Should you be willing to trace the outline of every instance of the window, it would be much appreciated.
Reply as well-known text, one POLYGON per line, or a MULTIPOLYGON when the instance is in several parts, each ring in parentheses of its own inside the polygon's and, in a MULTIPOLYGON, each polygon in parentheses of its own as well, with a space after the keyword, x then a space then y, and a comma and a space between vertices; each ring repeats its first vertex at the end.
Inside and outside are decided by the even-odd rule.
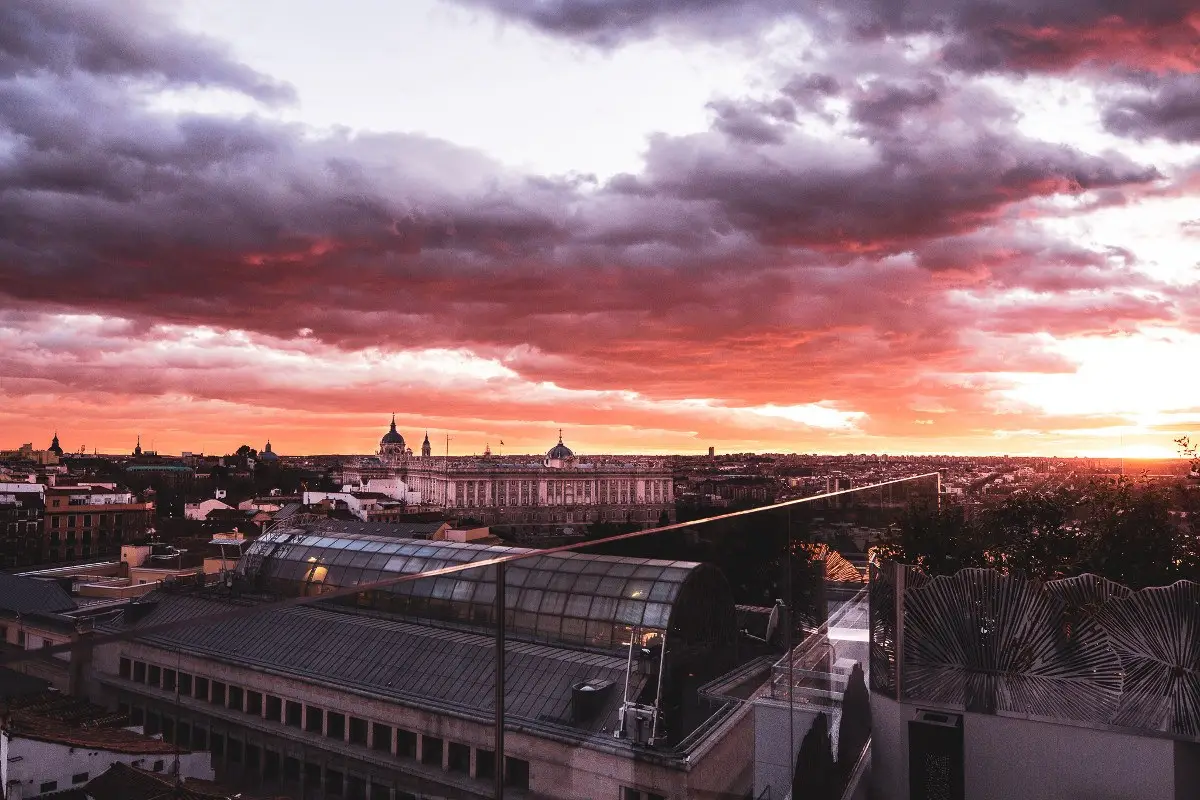
POLYGON ((495 755, 494 751, 481 748, 476 750, 476 778, 489 780, 494 779, 495 763, 495 755))
POLYGON ((178 690, 179 694, 187 696, 192 696, 193 690, 193 676, 187 673, 179 672, 178 675, 178 690))
POLYGON ((263 769, 264 775, 264 779, 271 781, 278 779, 280 774, 281 757, 280 753, 266 748, 263 753, 264 757, 264 765, 263 769))
POLYGON ((247 690, 246 695, 246 703, 245 710, 247 714, 251 714, 257 716, 261 716, 263 712, 263 695, 258 692, 247 690))
POLYGON ((157 772, 162 772, 165 766, 164 761, 160 759, 161 760, 156 760, 153 764, 152 771, 157 772))
POLYGON ((206 729, 197 725, 193 729, 193 749, 202 751, 207 749, 208 745, 207 739, 208 738, 206 729))
POLYGON ((171 669, 164 669, 162 676, 162 688, 168 691, 176 691, 177 674, 175 670, 171 669))
POLYGON ((220 757, 224 755, 225 749, 225 740, 223 734, 214 731, 211 733, 210 740, 210 745, 209 749, 212 755, 220 757))
POLYGON ((39 789, 39 793, 49 793, 57 790, 57 781, 41 782, 39 789))
POLYGON ((187 748, 191 746, 191 724, 184 722, 180 722, 176 734, 176 742, 180 747, 187 748))
POLYGON ((229 761, 235 763, 241 763, 243 760, 243 745, 242 741, 230 737, 227 741, 227 753, 229 761))
POLYGON ((145 730, 146 735, 153 736, 161 732, 161 716, 157 713, 149 710, 146 715, 145 730))
POLYGON ((244 693, 241 687, 230 685, 228 688, 228 707, 240 711, 244 709, 244 693))
POLYGON ((396 735, 397 744, 396 749, 396 755, 411 758, 415 758, 417 753, 417 735, 413 732, 397 728, 396 735))
POLYGON ((346 732, 346 719, 343 714, 331 711, 327 715, 326 736, 333 739, 344 740, 346 732))
POLYGON ((436 737, 422 736, 423 747, 422 750, 422 763, 440 766, 443 762, 443 740, 436 737))
POLYGON ((351 717, 349 721, 349 743, 365 746, 367 745, 368 729, 368 723, 362 719, 351 717))
MULTIPOLYGON (((18 632, 18 640, 17 642, 20 647, 24 647, 26 643, 26 633, 22 630, 18 632)), ((143 678, 144 680, 144 673, 143 678)))
POLYGON ((67 525, 71 528, 75 527, 76 523, 76 515, 68 515, 68 520, 67 525))
POLYGON ((392 727, 378 723, 374 723, 372 733, 372 749, 384 752, 391 752, 392 746, 392 727))
POLYGON ((211 703, 222 706, 226 706, 226 684, 212 680, 211 685, 211 703))
POLYGON ((325 779, 325 797, 341 797, 343 788, 343 773, 339 771, 327 768, 325 779))
POLYGON ((261 750, 259 746, 250 743, 246 743, 245 748, 245 764, 248 769, 258 769, 261 761, 261 750))
POLYGON ((131 678, 131 663, 130 659, 122 657, 119 662, 119 677, 126 679, 131 678))
POLYGON ((321 785, 321 768, 319 764, 305 762, 304 767, 306 789, 315 789, 321 785))
POLYGON ((283 777, 285 782, 290 783, 298 782, 300 778, 300 760, 293 757, 285 756, 283 762, 283 777))
POLYGON ((301 703, 288 700, 290 701, 286 701, 284 722, 286 725, 298 728, 302 727, 303 713, 303 707, 301 703))
POLYGON ((86 783, 89 779, 89 772, 83 772, 81 773, 77 773, 72 776, 72 783, 75 784, 86 783))
POLYGON ((388 785, 372 782, 370 785, 370 792, 369 796, 370 800, 391 800, 391 789, 388 785))
POLYGON ((195 697, 202 700, 208 700, 209 696, 209 680, 206 678, 197 676, 195 679, 194 692, 195 697))
POLYGON ((312 706, 308 706, 305 721, 305 730, 309 732, 318 733, 322 733, 323 713, 322 709, 312 706))
POLYGON ((280 723, 282 716, 282 700, 278 697, 267 695, 265 699, 265 715, 267 719, 280 723))
POLYGON ((524 790, 528 790, 529 786, 529 763, 525 760, 507 757, 505 759, 505 770, 504 781, 505 785, 524 790))
POLYGON ((470 747, 464 744, 453 742, 448 743, 447 766, 449 770, 466 774, 469 774, 470 768, 470 747))
POLYGON ((132 726, 143 726, 145 722, 145 715, 144 710, 140 707, 132 707, 130 711, 130 721, 132 726))

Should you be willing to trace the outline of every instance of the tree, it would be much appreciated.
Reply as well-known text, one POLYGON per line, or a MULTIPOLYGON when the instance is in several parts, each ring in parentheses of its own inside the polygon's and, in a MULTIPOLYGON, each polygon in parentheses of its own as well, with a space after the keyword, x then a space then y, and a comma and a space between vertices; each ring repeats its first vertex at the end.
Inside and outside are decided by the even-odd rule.
POLYGON ((855 664, 843 696, 841 725, 838 732, 837 766, 841 786, 845 786, 863 750, 870 738, 872 725, 870 702, 870 695, 866 685, 864 672, 860 664, 855 664))
POLYGON ((829 733, 829 724, 827 716, 819 712, 803 739, 797 757, 792 786, 792 797, 796 800, 832 800, 838 796, 838 784, 829 733))
POLYGON ((990 567, 993 549, 987 539, 988 528, 968 519, 965 507, 956 503, 947 503, 939 507, 915 505, 908 508, 897 526, 889 531, 879 545, 879 555, 884 558, 898 560, 920 568, 931 576, 952 574, 965 567, 990 567))
POLYGON ((257 458, 257 452, 252 448, 249 445, 243 444, 235 451, 234 456, 241 458, 257 458))

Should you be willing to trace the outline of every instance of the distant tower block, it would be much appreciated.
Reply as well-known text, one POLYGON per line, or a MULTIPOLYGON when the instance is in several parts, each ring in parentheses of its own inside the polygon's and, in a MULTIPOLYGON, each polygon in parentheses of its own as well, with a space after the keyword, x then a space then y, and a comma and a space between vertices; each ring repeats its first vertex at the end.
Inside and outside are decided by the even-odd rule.
POLYGON ((708 456, 711 458, 715 456, 715 449, 712 445, 708 449, 708 456))

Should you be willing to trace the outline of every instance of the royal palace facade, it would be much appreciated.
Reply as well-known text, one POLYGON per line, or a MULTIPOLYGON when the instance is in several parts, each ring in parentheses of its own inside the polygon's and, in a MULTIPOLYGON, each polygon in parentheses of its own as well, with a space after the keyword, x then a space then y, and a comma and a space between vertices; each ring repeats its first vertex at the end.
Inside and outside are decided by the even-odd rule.
POLYGON ((343 467, 343 483, 365 485, 372 479, 399 479, 422 497, 419 505, 478 520, 487 525, 498 525, 530 530, 557 525, 604 523, 630 523, 648 527, 676 517, 672 472, 666 461, 611 457, 588 459, 578 457, 561 439, 541 458, 491 455, 490 451, 479 457, 433 456, 427 434, 418 457, 407 447, 393 420, 390 430, 382 437, 378 454, 343 467))

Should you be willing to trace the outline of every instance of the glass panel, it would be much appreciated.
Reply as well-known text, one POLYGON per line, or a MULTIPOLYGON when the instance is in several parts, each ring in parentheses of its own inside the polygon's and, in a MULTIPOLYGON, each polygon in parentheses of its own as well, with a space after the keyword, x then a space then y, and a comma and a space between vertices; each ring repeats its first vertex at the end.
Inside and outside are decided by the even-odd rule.
POLYGON ((641 623, 644 606, 642 602, 634 600, 622 600, 618 602, 616 613, 614 617, 615 621, 632 625, 637 625, 641 623))
POLYGON ((554 639, 558 639, 562 619, 558 615, 542 613, 537 617, 537 627, 536 632, 538 636, 554 639))
POLYGON ((612 621, 615 617, 617 602, 616 598, 597 596, 593 600, 589 616, 591 619, 612 621))
POLYGON ((626 598, 635 599, 648 599, 652 585, 650 581, 635 579, 631 579, 626 585, 624 595, 626 598))
POLYGON ((636 566, 629 563, 622 562, 620 563, 614 563, 608 571, 609 576, 628 577, 634 574, 636 566))
POLYGON ((518 607, 523 610, 530 611, 536 611, 540 610, 542 597, 542 591, 533 589, 526 589, 522 591, 518 607))
POLYGON ((586 643, 593 646, 603 647, 607 647, 611 646, 613 639, 613 626, 611 622, 606 622, 593 620, 587 622, 586 637, 586 643))
POLYGON ((669 601, 673 600, 678 590, 679 586, 673 582, 659 581, 654 584, 649 594, 650 601, 669 601))
POLYGON ((565 574, 555 574, 549 584, 549 588, 554 590, 567 591, 575 589, 575 584, 578 579, 577 573, 567 573, 565 574))
POLYGON ((625 578, 606 577, 600 580, 598 587, 595 594, 612 597, 623 596, 626 582, 625 578))
POLYGON ((562 631, 561 635, 564 642, 575 643, 583 643, 586 638, 586 623, 583 619, 564 618, 562 621, 562 631))
POLYGON ((582 594, 578 594, 569 596, 564 613, 569 616, 584 618, 589 617, 592 598, 590 595, 582 594))
POLYGON ((472 598, 472 602, 477 605, 494 603, 495 595, 495 582, 480 582, 476 584, 476 588, 472 598))
POLYGON ((671 606, 667 604, 659 603, 647 603, 643 620, 643 625, 662 629, 666 629, 668 625, 671 606))
POLYGON ((548 591, 543 593, 540 611, 544 614, 561 614, 564 609, 568 595, 557 592, 550 592, 548 591))
POLYGON ((448 599, 452 597, 457 581, 452 577, 449 576, 436 578, 433 582, 432 596, 441 599, 448 599))
POLYGON ((553 573, 547 570, 538 569, 531 572, 525 583, 526 587, 546 588, 553 577, 553 573))
POLYGON ((517 568, 509 568, 506 570, 505 583, 509 586, 522 586, 527 578, 530 570, 517 568))
POLYGON ((574 592, 579 593, 590 594, 595 592, 600 581, 600 577, 596 575, 581 574, 577 579, 573 589, 574 592))

